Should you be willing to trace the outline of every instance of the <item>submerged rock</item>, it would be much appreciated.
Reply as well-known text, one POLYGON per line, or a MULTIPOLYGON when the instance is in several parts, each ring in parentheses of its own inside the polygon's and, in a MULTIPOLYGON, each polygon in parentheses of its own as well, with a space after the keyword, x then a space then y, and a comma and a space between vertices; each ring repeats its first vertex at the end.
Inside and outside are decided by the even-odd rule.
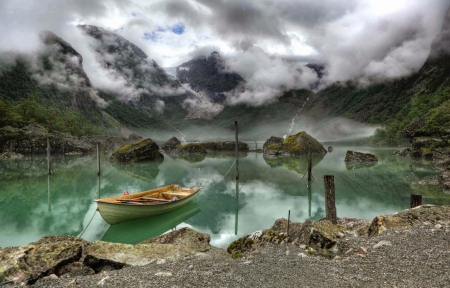
POLYGON ((152 139, 148 138, 138 142, 130 144, 125 145, 120 148, 113 153, 110 159, 111 161, 126 162, 154 161, 161 161, 165 158, 159 151, 158 146, 152 139))
MULTIPOLYGON (((215 141, 211 142, 204 142, 200 144, 207 150, 214 151, 235 151, 235 141, 215 141)), ((249 148, 248 144, 240 141, 238 141, 238 149, 240 152, 249 151, 249 148)))
POLYGON ((7 160, 11 159, 12 160, 19 159, 23 159, 24 157, 25 156, 19 153, 12 152, 8 152, 10 151, 6 152, 0 153, 0 160, 7 160))
POLYGON ((345 160, 343 160, 347 163, 371 163, 376 162, 378 161, 378 157, 372 154, 368 153, 363 153, 355 151, 348 150, 346 153, 345 160))
POLYGON ((327 152, 323 146, 315 139, 303 131, 293 135, 289 136, 284 139, 277 137, 272 137, 267 140, 264 145, 264 154, 269 155, 296 156, 304 156, 308 155, 311 149, 311 155, 325 155, 327 152))
POLYGON ((332 146, 328 146, 328 152, 332 152, 334 150, 332 146))
POLYGON ((181 143, 179 139, 178 139, 174 136, 164 143, 161 147, 162 150, 166 151, 170 151, 176 149, 179 145, 180 147, 181 143))

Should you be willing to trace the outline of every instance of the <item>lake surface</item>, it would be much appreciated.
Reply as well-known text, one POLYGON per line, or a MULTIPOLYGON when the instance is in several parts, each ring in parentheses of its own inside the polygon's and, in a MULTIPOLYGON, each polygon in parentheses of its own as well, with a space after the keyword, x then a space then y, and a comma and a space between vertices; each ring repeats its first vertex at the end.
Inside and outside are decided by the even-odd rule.
POLYGON ((391 213, 408 208, 410 194, 417 193, 424 195, 424 203, 450 204, 450 198, 442 192, 431 189, 417 188, 409 183, 438 174, 436 168, 390 154, 397 149, 362 147, 335 147, 334 151, 321 158, 313 158, 313 172, 314 180, 309 188, 304 177, 307 167, 307 158, 289 158, 267 159, 261 154, 251 152, 240 156, 239 163, 240 178, 238 194, 236 192, 235 167, 230 168, 235 160, 233 154, 208 154, 205 158, 175 159, 165 155, 164 163, 145 163, 130 165, 113 166, 106 157, 101 159, 101 177, 97 176, 96 156, 61 156, 52 158, 53 175, 46 176, 47 162, 46 157, 38 157, 17 161, 0 161, 0 247, 23 245, 37 240, 43 236, 64 234, 78 236, 84 230, 82 238, 90 241, 101 240, 133 244, 174 229, 189 227, 212 236, 211 245, 225 248, 234 240, 254 231, 270 228, 276 219, 287 218, 289 209, 292 222, 302 222, 309 218, 317 220, 325 216, 323 175, 334 175, 338 217, 353 217, 371 219, 377 215, 391 213), (204 187, 195 201, 180 210, 151 218, 134 221, 111 226, 103 220, 96 210, 95 198, 121 195, 123 191, 136 192, 170 184, 178 184, 188 187, 198 185, 204 187), (347 149, 375 154, 380 158, 378 164, 370 167, 347 167, 344 162, 347 149))

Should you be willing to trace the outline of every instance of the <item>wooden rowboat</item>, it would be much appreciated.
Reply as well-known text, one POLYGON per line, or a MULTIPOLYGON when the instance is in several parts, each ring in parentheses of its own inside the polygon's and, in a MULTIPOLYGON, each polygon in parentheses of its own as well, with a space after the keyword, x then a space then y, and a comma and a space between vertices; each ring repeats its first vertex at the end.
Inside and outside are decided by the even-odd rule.
POLYGON ((182 207, 192 201, 198 194, 201 188, 197 186, 190 188, 180 187, 182 186, 175 184, 150 190, 131 194, 113 197, 96 199, 98 209, 103 219, 111 225, 161 214, 167 213, 182 207))

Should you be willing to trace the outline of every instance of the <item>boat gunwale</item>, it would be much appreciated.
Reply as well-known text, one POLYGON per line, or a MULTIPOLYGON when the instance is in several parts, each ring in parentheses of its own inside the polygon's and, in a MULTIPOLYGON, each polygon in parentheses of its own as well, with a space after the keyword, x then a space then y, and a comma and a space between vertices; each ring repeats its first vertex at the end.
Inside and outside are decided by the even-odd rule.
POLYGON ((164 193, 165 192, 174 191, 172 190, 187 188, 177 184, 174 184, 158 188, 140 192, 127 195, 123 195, 105 198, 94 199, 95 202, 104 204, 108 204, 126 206, 146 207, 151 206, 157 206, 170 204, 174 203, 174 204, 180 201, 186 200, 197 194, 201 190, 201 186, 196 186, 190 187, 188 191, 196 190, 189 195, 180 199, 176 201, 156 204, 146 203, 141 205, 137 205, 133 202, 128 203, 124 202, 115 202, 118 200, 128 200, 140 197, 143 197, 150 193, 150 194, 158 192, 164 193))

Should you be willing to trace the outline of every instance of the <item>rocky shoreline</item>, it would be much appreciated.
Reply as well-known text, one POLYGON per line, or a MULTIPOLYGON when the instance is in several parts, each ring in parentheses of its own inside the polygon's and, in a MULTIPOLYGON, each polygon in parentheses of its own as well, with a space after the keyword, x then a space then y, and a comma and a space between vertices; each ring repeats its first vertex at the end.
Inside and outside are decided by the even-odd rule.
POLYGON ((393 214, 376 216, 373 220, 339 218, 337 226, 324 219, 315 222, 308 220, 303 223, 290 223, 287 235, 287 219, 278 219, 270 229, 254 232, 231 243, 226 251, 209 245, 210 236, 185 228, 152 238, 136 245, 119 244, 99 241, 92 243, 73 236, 47 236, 34 243, 19 247, 0 248, 0 285, 7 287, 19 287, 25 285, 36 287, 217 287, 307 287, 319 285, 323 287, 349 286, 362 287, 442 287, 450 285, 450 275, 447 268, 450 263, 450 206, 438 206, 425 205, 393 214))

